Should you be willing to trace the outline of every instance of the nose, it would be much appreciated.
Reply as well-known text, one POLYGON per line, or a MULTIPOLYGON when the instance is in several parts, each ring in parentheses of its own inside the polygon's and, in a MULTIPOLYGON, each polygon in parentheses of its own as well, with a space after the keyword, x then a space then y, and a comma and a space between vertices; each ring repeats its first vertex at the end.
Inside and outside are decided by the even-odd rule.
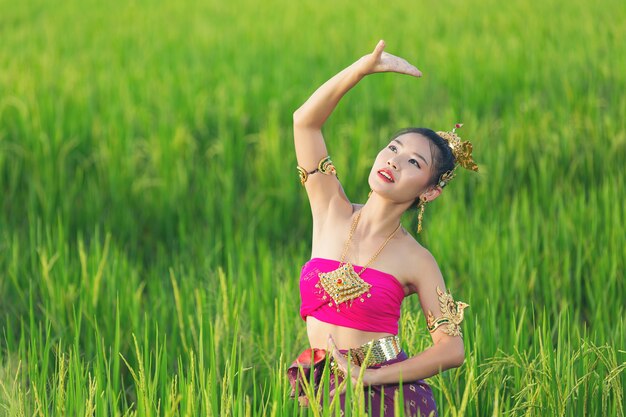
POLYGON ((387 165, 396 170, 398 169, 398 166, 395 160, 392 158, 387 161, 387 165))

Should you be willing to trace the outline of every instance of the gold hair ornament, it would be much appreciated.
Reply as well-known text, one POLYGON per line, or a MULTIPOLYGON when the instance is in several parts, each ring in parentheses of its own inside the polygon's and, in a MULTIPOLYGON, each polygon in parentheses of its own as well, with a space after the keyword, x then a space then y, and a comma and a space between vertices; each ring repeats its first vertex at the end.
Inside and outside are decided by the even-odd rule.
POLYGON ((332 162, 330 156, 326 156, 319 161, 318 166, 314 171, 308 172, 301 166, 296 166, 299 174, 300 181, 303 186, 307 180, 309 175, 319 172, 326 175, 333 175, 337 176, 336 169, 332 162))
POLYGON ((438 182, 438 185, 443 188, 454 178, 456 169, 459 165, 466 169, 478 172, 478 167, 472 159, 472 144, 468 141, 461 141, 461 139, 456 133, 456 129, 461 128, 464 124, 457 123, 451 131, 438 131, 437 134, 445 140, 453 153, 455 160, 455 165, 453 169, 442 174, 438 182))
POLYGON ((463 302, 454 300, 449 292, 445 294, 437 285, 437 291, 439 299, 440 308, 442 316, 437 319, 434 318, 433 314, 429 311, 427 317, 427 325, 429 332, 433 332, 441 326, 445 326, 442 329, 445 333, 451 336, 462 336, 460 324, 464 317, 463 309, 470 306, 463 302))

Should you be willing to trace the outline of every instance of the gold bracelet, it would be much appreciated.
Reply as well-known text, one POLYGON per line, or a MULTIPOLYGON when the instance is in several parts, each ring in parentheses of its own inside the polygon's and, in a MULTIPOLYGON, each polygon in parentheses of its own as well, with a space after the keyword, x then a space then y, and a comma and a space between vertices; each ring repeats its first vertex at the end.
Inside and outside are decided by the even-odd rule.
POLYGON ((303 186, 307 180, 309 175, 319 172, 326 175, 334 175, 337 177, 336 169, 331 160, 330 156, 326 156, 319 161, 318 166, 314 171, 308 172, 301 166, 297 166, 297 170, 298 170, 300 181, 303 186))

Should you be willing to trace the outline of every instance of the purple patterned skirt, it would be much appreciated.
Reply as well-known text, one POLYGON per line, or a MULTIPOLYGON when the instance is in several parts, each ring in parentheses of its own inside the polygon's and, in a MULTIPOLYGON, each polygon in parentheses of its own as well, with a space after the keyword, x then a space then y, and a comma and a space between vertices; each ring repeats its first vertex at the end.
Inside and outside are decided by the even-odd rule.
MULTIPOLYGON (((392 384, 374 385, 362 388, 366 410, 373 416, 380 416, 389 417, 394 416, 394 397, 398 391, 402 390, 405 416, 434 417, 438 416, 434 397, 430 386, 422 380, 403 383, 402 387, 398 384, 392 384)), ((326 366, 326 353, 324 349, 309 348, 300 354, 287 370, 288 377, 292 388, 291 398, 298 397, 300 404, 306 406, 308 400, 304 393, 306 384, 303 378, 314 387, 316 394, 322 383, 322 374, 326 366)), ((409 356, 402 350, 396 358, 368 368, 372 369, 406 360, 409 356)), ((341 410, 345 410, 345 393, 341 393, 339 399, 341 410)), ((332 391, 335 387, 335 376, 331 374, 328 392, 332 391)), ((320 404, 323 405, 324 399, 320 394, 320 404)), ((341 383, 343 378, 338 376, 337 382, 341 383)), ((345 354, 348 350, 340 350, 345 354)))

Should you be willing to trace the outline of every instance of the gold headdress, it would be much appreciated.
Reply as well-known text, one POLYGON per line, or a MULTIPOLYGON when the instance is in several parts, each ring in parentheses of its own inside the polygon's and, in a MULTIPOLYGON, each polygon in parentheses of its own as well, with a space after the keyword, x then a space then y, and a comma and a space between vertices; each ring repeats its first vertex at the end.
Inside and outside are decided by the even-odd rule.
POLYGON ((461 138, 456 134, 456 130, 464 125, 457 123, 451 131, 441 131, 435 132, 447 142, 455 158, 455 165, 453 169, 442 174, 437 185, 444 187, 455 175, 456 168, 460 165, 467 170, 478 171, 478 168, 472 158, 472 144, 468 141, 461 141, 461 138))

